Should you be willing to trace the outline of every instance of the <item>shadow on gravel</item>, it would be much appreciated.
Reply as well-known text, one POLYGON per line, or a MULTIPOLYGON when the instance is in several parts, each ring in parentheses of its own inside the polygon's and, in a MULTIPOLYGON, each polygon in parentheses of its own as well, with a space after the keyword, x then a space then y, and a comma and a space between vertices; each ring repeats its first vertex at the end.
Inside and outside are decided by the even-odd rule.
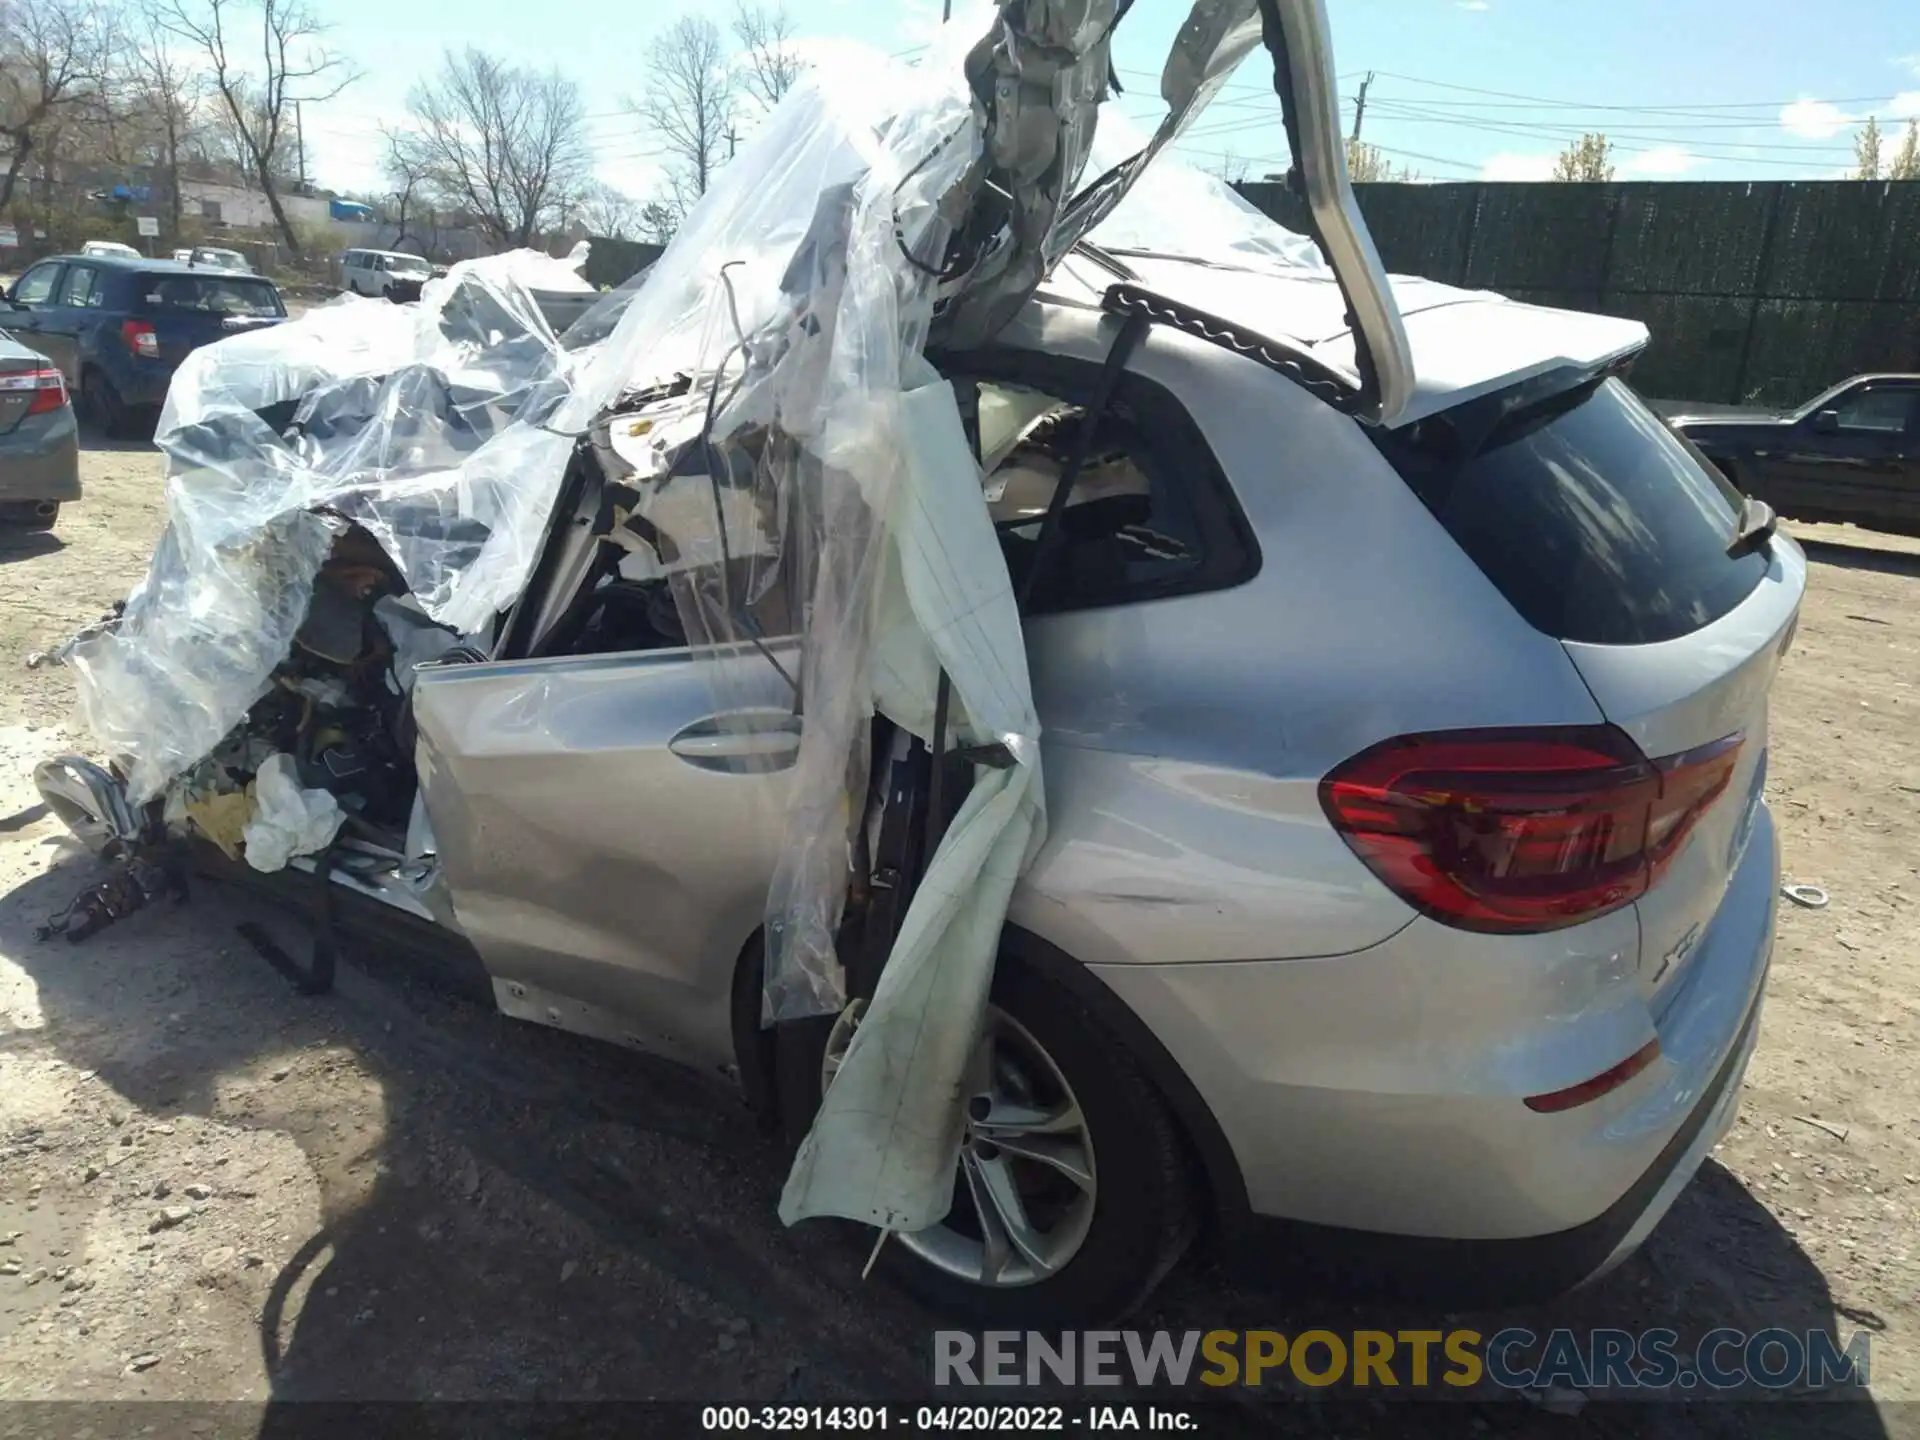
POLYGON ((0 564, 27 560, 55 553, 64 548, 64 542, 55 531, 42 529, 23 529, 0 523, 0 564))
POLYGON ((159 415, 155 413, 143 417, 136 423, 130 422, 127 433, 117 436, 109 436, 96 424, 90 421, 82 421, 79 431, 79 447, 83 452, 102 453, 151 453, 155 451, 154 435, 159 415))
MULTIPOLYGON (((149 1112, 273 1127, 297 1139, 321 1183, 323 1223, 274 1278, 261 1314, 260 1343, 273 1394, 261 1435, 312 1434, 316 1400, 585 1402, 647 1399, 764 1404, 953 1401, 1206 1404, 1206 1433, 1393 1435, 1428 1429, 1635 1436, 1819 1433, 1860 1440, 1890 1433, 1868 1405, 1588 1404, 1576 1422, 1480 1386, 1467 1404, 1403 1406, 1381 1398, 1321 1395, 1337 1404, 1296 1405, 1256 1393, 1085 1391, 1069 1398, 1026 1391, 930 1391, 933 1316, 882 1283, 859 1281, 871 1233, 825 1225, 785 1231, 773 1213, 785 1163, 722 1082, 601 1045, 504 1020, 453 977, 353 945, 331 997, 302 999, 234 934, 238 921, 258 919, 300 958, 308 943, 297 912, 202 883, 186 906, 158 905, 77 946, 29 939, 31 925, 65 904, 97 870, 72 854, 0 900, 0 945, 33 975, 46 1028, 3 1043, 47 1045, 149 1112), (381 1097, 357 1109, 306 1080, 314 1047, 347 1052, 381 1097), (246 1081, 266 1066, 287 1074, 249 1092, 246 1081)), ((1673 1328, 1687 1347, 1713 1328, 1831 1330, 1833 1299, 1821 1274, 1773 1217, 1712 1163, 1640 1255, 1605 1281, 1547 1308, 1496 1315, 1450 1314, 1255 1291, 1235 1282, 1232 1255, 1202 1254, 1180 1269, 1132 1326, 1146 1330, 1458 1329, 1673 1328)), ((1875 1320, 1842 1318, 1840 1340, 1875 1320)))
POLYGON ((276 1400, 663 1399, 809 1403, 917 1393, 925 1376, 932 1319, 896 1292, 859 1282, 865 1246, 835 1230, 785 1231, 773 1211, 785 1165, 722 1080, 506 1019, 415 964, 346 946, 335 994, 303 999, 234 933, 241 920, 259 921, 302 960, 310 944, 297 912, 201 882, 185 906, 162 901, 80 944, 32 941, 30 931, 100 873, 92 860, 72 855, 0 900, 0 946, 33 976, 46 1026, 0 1043, 49 1047, 155 1116, 194 1115, 290 1133, 320 1181, 324 1228, 275 1279, 260 1337, 276 1400), (332 1102, 312 1049, 347 1050, 380 1099, 332 1102))
POLYGON ((1864 544, 1856 545, 1827 540, 1819 540, 1795 537, 1809 560, 1845 568, 1908 576, 1920 575, 1920 553, 1877 548, 1864 544))

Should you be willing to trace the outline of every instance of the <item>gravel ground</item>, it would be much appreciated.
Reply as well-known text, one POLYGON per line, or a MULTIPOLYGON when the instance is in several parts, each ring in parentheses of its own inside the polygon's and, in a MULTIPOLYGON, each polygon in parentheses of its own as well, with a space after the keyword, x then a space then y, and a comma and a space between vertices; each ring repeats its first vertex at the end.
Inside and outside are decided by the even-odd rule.
MULTIPOLYGON (((161 467, 148 446, 92 447, 83 459, 86 494, 50 536, 0 535, 0 1399, 244 1400, 250 1427, 269 1401, 319 1398, 829 1400, 923 1394, 934 1318, 880 1283, 859 1280, 866 1241, 834 1226, 785 1232, 772 1214, 783 1166, 733 1098, 705 1078, 511 1021, 383 956, 355 955, 330 999, 299 1000, 233 933, 248 903, 203 887, 190 905, 152 909, 80 947, 35 943, 29 932, 93 872, 37 804, 26 769, 45 753, 78 743, 67 674, 24 663, 106 609, 138 579, 162 517, 161 467)), ((1805 529, 1815 574, 1798 639, 1777 688, 1771 791, 1790 877, 1826 887, 1830 909, 1783 908, 1770 998, 1739 1124, 1639 1257, 1599 1285, 1537 1313, 1445 1318, 1481 1328, 1603 1325, 1871 1330, 1875 1405, 1772 1407, 1767 1428, 1853 1435, 1914 1434, 1919 1276, 1920 1088, 1912 1039, 1920 985, 1913 907, 1920 884, 1919 548, 1845 530, 1805 529)), ((1443 1318, 1319 1304, 1236 1284, 1229 1255, 1184 1265, 1139 1326, 1300 1328, 1440 1324, 1443 1318)), ((1577 1421, 1512 1403, 1474 1407, 1474 1429, 1663 1435, 1755 1433, 1751 1409, 1589 1404, 1577 1421)), ((1341 1433, 1400 1433, 1399 1414, 1341 1411, 1341 1433)), ((1297 1407, 1259 1423, 1321 1433, 1327 1426, 1297 1407)))

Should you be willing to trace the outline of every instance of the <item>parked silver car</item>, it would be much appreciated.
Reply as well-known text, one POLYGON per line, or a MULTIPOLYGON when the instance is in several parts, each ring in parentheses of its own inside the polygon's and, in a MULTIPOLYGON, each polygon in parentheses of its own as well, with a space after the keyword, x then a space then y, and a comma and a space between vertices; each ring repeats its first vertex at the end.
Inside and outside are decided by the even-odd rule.
POLYGON ((0 525, 46 530, 56 525, 61 505, 80 499, 77 424, 62 372, 48 358, 0 330, 0 525))
MULTIPOLYGON (((1289 0, 1278 69, 1329 266, 1212 181, 1175 166, 1109 168, 1052 222, 1071 242, 1023 287, 1004 249, 1008 317, 970 333, 956 304, 936 356, 1024 619, 1025 667, 1039 714, 1047 828, 1013 887, 987 1007, 955 1093, 953 1200, 943 1221, 894 1234, 881 1262, 948 1313, 1015 1326, 1121 1313, 1146 1296, 1206 1222, 1230 1237, 1232 1262, 1299 1261, 1464 1303, 1554 1293, 1608 1270, 1641 1243, 1733 1119, 1773 942, 1778 847, 1763 800, 1769 688, 1802 600, 1802 555, 1639 402, 1624 377, 1645 329, 1380 275, 1344 182, 1323 20, 1312 0, 1289 0)), ((647 361, 576 441, 560 418, 600 362, 547 336, 513 283, 460 266, 434 314, 452 358, 315 383, 327 324, 388 324, 347 306, 233 347, 299 343, 300 385, 246 396, 280 441, 234 398, 195 408, 217 354, 177 386, 160 440, 206 510, 167 543, 120 633, 74 651, 94 727, 137 753, 114 771, 68 756, 40 768, 41 793, 80 835, 132 856, 133 879, 67 918, 72 934, 163 888, 153 841, 184 832, 298 888, 321 876, 341 930, 412 931, 472 956, 504 1013, 725 1070, 792 1140, 856 1056, 913 888, 966 786, 1024 759, 1015 743, 948 749, 946 686, 931 735, 873 716, 869 765, 841 767, 818 833, 846 885, 835 941, 848 976, 844 1009, 763 1027, 770 910, 806 744, 844 699, 809 680, 823 577, 777 539, 825 527, 817 462, 796 488, 756 488, 793 448, 764 419, 719 442, 713 420, 773 353, 859 319, 835 304, 763 326, 722 270, 737 345, 696 372, 664 370, 655 344, 610 352, 647 361), (461 591, 533 492, 534 539, 511 607, 462 620, 461 591), (303 510, 254 512, 270 461, 299 479, 303 510), (183 599, 197 582, 250 624, 208 632, 183 599), (241 721, 207 703, 173 653, 240 695, 241 721), (220 527, 241 538, 195 581, 189 548, 220 527)), ((778 231, 791 263, 744 263, 739 291, 808 297, 856 261, 857 217, 824 196, 812 228, 778 231)), ((883 218, 882 308, 942 269, 914 253, 910 219, 883 218)), ((1259 43, 1253 0, 1201 0, 1200 44, 1259 43)), ((1225 76, 1217 55, 1176 54, 1189 75, 1225 76)), ((397 314, 395 346, 433 328, 397 314)), ((296 977, 323 985, 331 949, 296 977)))

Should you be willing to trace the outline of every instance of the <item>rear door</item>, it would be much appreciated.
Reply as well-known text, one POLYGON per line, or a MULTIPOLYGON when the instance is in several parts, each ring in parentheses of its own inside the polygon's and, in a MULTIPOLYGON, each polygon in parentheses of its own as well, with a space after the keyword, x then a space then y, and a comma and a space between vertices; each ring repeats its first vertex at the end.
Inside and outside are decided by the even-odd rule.
POLYGON ((62 372, 70 389, 78 388, 79 334, 82 326, 92 322, 106 286, 106 278, 98 267, 82 263, 74 263, 67 266, 62 280, 55 290, 46 309, 38 313, 37 346, 62 372))
POLYGON ((1669 797, 1686 798, 1692 829, 1639 902, 1642 980, 1656 1014, 1663 1010, 1719 907, 1751 831, 1765 775, 1770 687, 1804 593, 1805 561, 1784 536, 1753 550, 1735 547, 1742 499, 1716 470, 1682 442, 1616 378, 1569 393, 1566 403, 1498 433, 1472 459, 1428 473, 1401 466, 1443 525, 1530 624, 1561 641, 1608 720, 1626 732, 1661 769, 1669 797))
MULTIPOLYGON (((731 986, 736 959, 761 920, 784 829, 785 805, 801 729, 786 683, 762 655, 750 649, 714 654, 683 649, 449 665, 420 669, 414 693, 420 782, 457 919, 486 962, 510 1014, 575 998, 621 1019, 629 1028, 610 1036, 681 1059, 697 1058, 725 1037, 687 1043, 731 986)), ((791 647, 774 645, 790 674, 798 661, 791 647)), ((569 1028, 597 1028, 574 1011, 569 1028)))
POLYGON ((1916 490, 1911 455, 1920 382, 1897 378, 1866 381, 1823 409, 1835 413, 1836 427, 1824 433, 1816 429, 1814 417, 1808 416, 1795 427, 1776 466, 1797 500, 1816 513, 1832 513, 1860 523, 1896 526, 1920 524, 1920 490, 1916 490))

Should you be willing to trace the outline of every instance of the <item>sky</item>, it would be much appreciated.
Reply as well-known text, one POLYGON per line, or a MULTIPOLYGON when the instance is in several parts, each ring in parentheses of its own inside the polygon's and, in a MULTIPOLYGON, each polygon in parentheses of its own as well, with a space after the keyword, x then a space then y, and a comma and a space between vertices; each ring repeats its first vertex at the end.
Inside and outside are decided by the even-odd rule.
MULTIPOLYGON (((1906 0, 1675 0, 1328 0, 1343 112, 1351 131, 1360 86, 1371 72, 1361 134, 1425 180, 1543 179, 1559 149, 1586 130, 1607 133, 1621 179, 1836 178, 1852 171, 1852 134, 1870 113, 1890 132, 1920 113, 1920 3, 1906 0)), ((536 68, 558 67, 581 85, 601 179, 639 200, 661 186, 661 146, 626 110, 645 81, 647 47, 682 13, 704 14, 724 23, 732 0, 653 0, 641 7, 609 0, 572 0, 532 26, 525 0, 313 0, 334 45, 363 75, 337 99, 304 107, 308 173, 317 184, 345 191, 378 190, 381 126, 404 123, 407 91, 449 44, 470 44, 536 68)), ((1180 147, 1193 163, 1255 178, 1285 165, 1284 142, 1261 51, 1255 51, 1180 147)), ((786 0, 803 55, 859 56, 863 47, 912 60, 940 24, 937 0, 786 0)), ((1158 71, 1189 0, 1138 0, 1114 37, 1123 112, 1149 123, 1158 116, 1158 71)))

